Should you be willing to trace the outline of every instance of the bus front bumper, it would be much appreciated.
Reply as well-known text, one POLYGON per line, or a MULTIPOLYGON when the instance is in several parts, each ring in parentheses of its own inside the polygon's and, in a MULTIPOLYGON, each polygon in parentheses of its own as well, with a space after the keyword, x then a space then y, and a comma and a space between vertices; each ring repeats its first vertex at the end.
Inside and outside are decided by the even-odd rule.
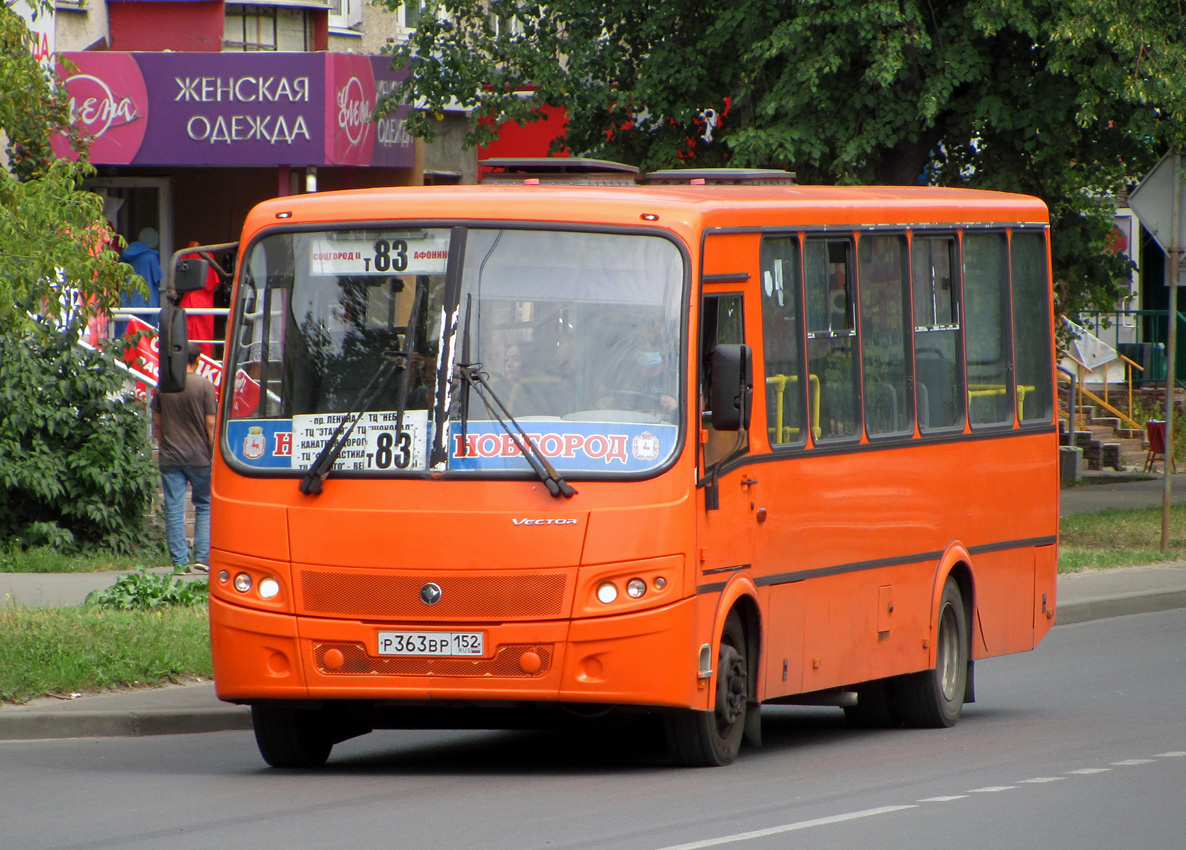
POLYGON ((227 701, 351 699, 402 702, 437 700, 469 702, 523 701, 704 708, 706 694, 695 670, 699 647, 694 641, 695 599, 686 599, 662 607, 623 615, 586 619, 517 623, 387 624, 293 616, 237 606, 212 596, 210 602, 211 637, 217 695, 227 701), (378 633, 397 629, 424 632, 483 632, 486 650, 482 658, 381 655, 378 651, 378 633))

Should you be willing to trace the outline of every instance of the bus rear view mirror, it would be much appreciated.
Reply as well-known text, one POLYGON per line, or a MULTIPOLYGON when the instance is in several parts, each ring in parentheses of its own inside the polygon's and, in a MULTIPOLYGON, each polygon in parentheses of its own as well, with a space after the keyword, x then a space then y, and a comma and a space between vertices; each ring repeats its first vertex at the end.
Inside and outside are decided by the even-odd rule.
POLYGON ((185 391, 188 345, 187 318, 185 308, 174 307, 164 314, 169 318, 161 324, 159 339, 159 366, 158 387, 160 392, 173 393, 185 391))
POLYGON ((172 285, 172 290, 180 294, 204 290, 210 263, 206 259, 194 257, 185 257, 177 260, 175 264, 172 285))
POLYGON ((738 431, 749 428, 753 390, 752 365, 752 349, 746 344, 723 344, 715 347, 712 356, 711 379, 711 411, 713 428, 718 431, 738 431))

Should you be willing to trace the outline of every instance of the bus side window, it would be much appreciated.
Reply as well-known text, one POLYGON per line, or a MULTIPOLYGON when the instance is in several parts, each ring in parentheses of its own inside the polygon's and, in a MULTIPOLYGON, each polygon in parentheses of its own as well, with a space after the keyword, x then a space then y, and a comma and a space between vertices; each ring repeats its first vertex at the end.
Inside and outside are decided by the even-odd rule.
POLYGON ((861 336, 865 425, 869 436, 901 435, 913 432, 913 419, 908 386, 907 352, 908 280, 908 256, 904 235, 882 235, 864 234, 859 241, 861 336))
POLYGON ((745 343, 742 295, 705 296, 703 303, 700 349, 700 365, 701 427, 707 430, 708 438, 704 448, 704 468, 708 469, 732 452, 738 445, 738 435, 746 432, 718 431, 712 425, 711 391, 712 353, 716 345, 745 343))
POLYGON ((919 429, 922 433, 962 427, 964 416, 962 370, 959 363, 961 325, 958 297, 958 247, 954 235, 926 236, 916 233, 912 241, 912 276, 914 313, 916 388, 919 429))
POLYGON ((1050 352, 1051 323, 1049 309, 1046 241, 1044 232, 1013 232, 1011 243, 1013 303, 1033 306, 1014 311, 1013 322, 1016 369, 1015 373, 1018 416, 1021 422, 1049 422, 1053 414, 1052 383, 1052 360, 1050 352))
MULTIPOLYGON (((762 313, 767 423, 771 445, 803 445, 806 439, 804 420, 804 395, 799 308, 801 262, 798 238, 782 236, 763 239, 761 251, 762 283, 762 313)), ((818 386, 814 383, 807 390, 810 402, 818 398, 818 386)))
POLYGON ((811 402, 810 412, 813 435, 818 443, 859 438, 861 430, 857 388, 856 331, 853 291, 854 277, 852 243, 847 239, 808 239, 805 248, 805 287, 807 310, 807 337, 808 381, 818 386, 818 400, 811 402))
POLYGON ((967 307, 966 360, 969 420, 973 426, 1010 424, 1013 420, 1013 399, 1011 393, 1009 369, 1010 363, 1009 333, 1010 321, 1008 284, 1009 260, 1005 233, 989 233, 966 233, 963 240, 964 276, 964 295, 967 307))

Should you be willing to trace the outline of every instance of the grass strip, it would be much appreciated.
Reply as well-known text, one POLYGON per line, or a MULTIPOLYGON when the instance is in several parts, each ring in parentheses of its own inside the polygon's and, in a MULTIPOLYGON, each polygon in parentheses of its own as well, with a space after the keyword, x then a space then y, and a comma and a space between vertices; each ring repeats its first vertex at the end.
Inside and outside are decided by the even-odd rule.
POLYGON ((1170 511, 1169 534, 1167 552, 1160 552, 1162 513, 1161 507, 1130 509, 1112 509, 1063 517, 1060 522, 1059 573, 1149 564, 1166 561, 1186 560, 1186 505, 1172 505, 1170 511))
POLYGON ((109 690, 117 687, 158 685, 196 676, 212 676, 207 608, 174 607, 150 611, 110 611, 88 606, 57 608, 0 608, 0 701, 23 702, 42 695, 109 690))
POLYGON ((6 549, 0 548, 0 573, 80 573, 134 570, 142 566, 171 566, 171 560, 160 547, 146 547, 146 551, 133 556, 118 555, 101 552, 91 552, 65 554, 49 546, 24 550, 14 547, 6 549))

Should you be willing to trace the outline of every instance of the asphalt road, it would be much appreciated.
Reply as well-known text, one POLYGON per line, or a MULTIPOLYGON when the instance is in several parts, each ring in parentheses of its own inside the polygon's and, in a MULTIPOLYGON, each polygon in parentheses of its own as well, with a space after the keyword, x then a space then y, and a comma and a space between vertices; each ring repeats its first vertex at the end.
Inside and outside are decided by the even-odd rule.
POLYGON ((380 847, 503 850, 657 850, 723 847, 751 850, 874 846, 882 850, 962 847, 1015 848, 1181 847, 1186 830, 1186 652, 1186 609, 1087 622, 1055 629, 1036 652, 982 662, 977 669, 978 701, 953 730, 849 730, 836 709, 779 709, 766 712, 764 749, 748 752, 731 768, 693 770, 670 767, 660 742, 641 730, 611 729, 595 734, 476 732, 382 732, 340 744, 324 770, 292 773, 264 768, 249 732, 131 738, 0 742, 0 847, 140 850, 233 847, 272 848, 380 847))

